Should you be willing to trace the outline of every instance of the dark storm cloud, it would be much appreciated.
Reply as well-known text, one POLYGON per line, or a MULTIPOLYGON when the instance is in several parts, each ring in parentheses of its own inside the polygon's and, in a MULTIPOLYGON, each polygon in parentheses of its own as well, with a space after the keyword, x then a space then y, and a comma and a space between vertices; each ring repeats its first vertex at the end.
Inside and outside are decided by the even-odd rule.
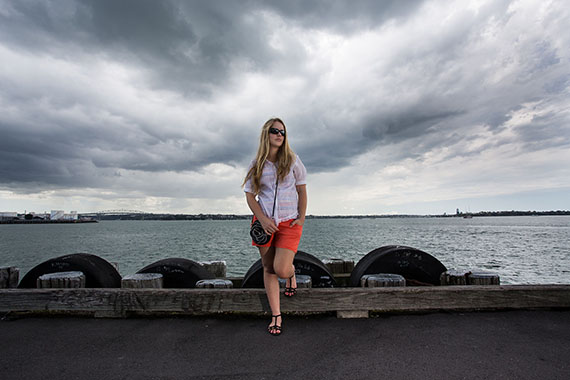
POLYGON ((240 57, 253 57, 254 66, 269 60, 267 45, 253 27, 241 24, 239 15, 232 21, 232 13, 239 10, 237 3, 229 2, 223 6, 217 2, 199 2, 194 6, 179 2, 143 0, 103 1, 50 1, 14 2, 9 16, 0 18, 0 29, 3 41, 8 41, 14 46, 36 52, 43 51, 59 56, 87 53, 104 55, 111 59, 125 61, 146 71, 152 86, 160 88, 173 88, 188 96, 203 96, 208 94, 210 86, 222 84, 227 81, 232 61, 240 57))
MULTIPOLYGON (((350 160, 380 145, 396 143, 419 136, 439 132, 436 130, 430 130, 439 124, 457 117, 462 112, 424 109, 413 113, 408 110, 390 114, 378 113, 373 113, 363 116, 361 120, 348 128, 343 124, 334 125, 334 121, 330 126, 316 133, 316 139, 300 142, 298 151, 306 165, 314 171, 333 171, 350 164, 350 160), (321 147, 316 147, 313 141, 317 141, 321 147)), ((415 157, 441 143, 441 138, 436 143, 427 145, 425 140, 424 145, 416 146, 416 151, 403 151, 391 157, 392 161, 408 157, 415 157)))
POLYGON ((381 1, 367 0, 344 1, 340 0, 328 0, 310 1, 296 0, 294 1, 278 1, 260 2, 259 6, 264 5, 295 23, 299 24, 308 29, 323 29, 333 30, 345 34, 364 29, 375 27, 387 20, 403 17, 418 8, 425 0, 406 1, 390 0, 381 1))
POLYGON ((20 49, 27 49, 35 52, 44 51, 60 56, 88 51, 106 55, 110 58, 125 60, 148 71, 152 86, 173 88, 187 96, 204 96, 209 94, 212 86, 225 86, 231 81, 232 65, 241 60, 251 71, 271 70, 272 66, 292 56, 302 56, 303 52, 288 51, 286 55, 271 47, 269 41, 272 25, 266 24, 256 12, 263 11, 275 12, 290 22, 310 29, 321 28, 355 31, 375 26, 390 18, 405 15, 422 2, 376 1, 257 2, 205 1, 103 0, 47 1, 22 1, 9 3, 9 16, 0 14, 0 32, 3 40, 20 49))
MULTIPOLYGON (((9 12, 0 14, 0 33, 3 43, 18 50, 27 50, 36 54, 42 52, 70 60, 85 54, 98 54, 128 62, 147 72, 150 86, 175 89, 185 96, 206 96, 213 86, 224 86, 230 78, 231 65, 241 58, 254 70, 268 70, 275 61, 285 58, 270 47, 264 29, 270 27, 260 22, 244 22, 244 15, 261 6, 256 3, 216 2, 112 1, 24 1, 5 4, 9 12)), ((43 120, 32 128, 2 123, 2 182, 26 181, 69 186, 101 184, 101 179, 90 181, 91 176, 82 174, 88 169, 116 167, 144 171, 179 170, 195 170, 212 162, 231 162, 249 155, 253 145, 240 136, 233 136, 231 145, 209 144, 180 136, 154 136, 153 129, 158 133, 158 126, 146 126, 139 119, 131 122, 139 126, 137 135, 124 134, 120 124, 114 129, 93 125, 81 126, 65 120, 43 120)), ((24 90, 14 87, 5 97, 28 107, 31 100, 49 97, 50 106, 65 108, 74 103, 88 104, 94 101, 77 92, 44 94, 42 89, 24 90)), ((288 17, 304 16, 300 22, 306 24, 326 9, 328 23, 335 27, 333 9, 346 13, 346 7, 336 5, 332 8, 322 3, 315 3, 309 12, 301 12, 301 5, 292 3, 284 9, 281 3, 263 5, 269 10, 284 11, 288 17)), ((350 9, 369 10, 370 5, 363 4, 350 9)), ((353 12, 349 20, 358 19, 358 13, 353 12)))
POLYGON ((159 137, 144 133, 139 129, 126 133, 123 125, 109 125, 105 128, 87 123, 68 125, 56 120, 44 120, 45 124, 36 124, 32 133, 26 125, 0 123, 0 180, 3 184, 26 183, 34 184, 41 183, 57 186, 96 187, 108 185, 113 181, 117 168, 150 172, 197 170, 213 162, 224 162, 231 165, 237 155, 251 152, 252 148, 240 135, 230 141, 224 140, 209 143, 181 135, 175 139, 171 136, 167 138, 159 137), (59 128, 49 128, 56 124, 59 128))
MULTIPOLYGON (((34 1, 0 2, 0 45, 14 52, 78 64, 95 58, 121 64, 136 72, 131 86, 148 91, 169 91, 189 103, 180 102, 181 107, 210 101, 215 103, 221 94, 239 92, 237 87, 246 74, 261 74, 277 79, 289 75, 303 78, 308 95, 287 107, 296 110, 286 122, 296 126, 295 148, 311 172, 333 171, 351 164, 353 159, 380 146, 414 141, 414 148, 398 152, 390 159, 415 158, 439 146, 466 144, 473 138, 469 128, 482 125, 494 134, 504 129, 510 113, 522 109, 524 103, 552 97, 552 108, 564 103, 570 77, 564 68, 563 45, 542 37, 530 42, 512 37, 525 54, 500 56, 509 46, 494 46, 475 58, 471 51, 491 26, 505 27, 513 16, 507 0, 483 5, 476 15, 462 15, 450 26, 437 19, 404 43, 382 39, 384 45, 366 47, 370 51, 380 51, 385 65, 369 72, 371 85, 344 91, 342 81, 333 85, 342 88, 332 95, 319 87, 329 73, 309 70, 308 63, 314 58, 301 42, 310 34, 323 31, 346 39, 388 25, 398 27, 417 16, 425 1, 206 1, 98 0, 34 1), (284 50, 274 46, 273 33, 280 25, 269 15, 276 15, 280 22, 301 30, 300 36, 291 36, 284 50), (486 83, 487 79, 519 59, 522 66, 495 83, 486 83), (373 87, 386 92, 374 100, 373 87)), ((254 153, 259 125, 253 128, 246 121, 232 121, 232 115, 214 115, 209 126, 190 117, 186 122, 168 122, 133 108, 113 105, 84 90, 93 83, 74 81, 72 75, 64 91, 52 85, 48 74, 27 87, 3 74, 6 82, 0 89, 0 106, 18 110, 12 119, 0 115, 0 183, 9 186, 17 182, 61 186, 105 186, 112 183, 118 169, 152 172, 177 171, 200 171, 213 162, 239 167, 247 164, 254 153)), ((567 117, 548 111, 525 127, 521 127, 514 138, 526 142, 529 149, 539 149, 550 144, 567 144, 567 117), (544 137, 555 131, 557 138, 544 137)), ((448 155, 474 155, 500 140, 448 155)), ((242 104, 237 98, 235 108, 256 108, 255 100, 242 104)), ((357 64, 362 57, 353 56, 355 74, 368 67, 357 64)), ((33 68, 43 74, 42 67, 33 68)))
POLYGON ((373 115, 371 120, 364 123, 363 135, 366 139, 375 140, 381 139, 386 142, 397 141, 427 133, 428 129, 447 119, 454 117, 461 112, 452 112, 439 109, 430 109, 420 110, 416 109, 414 113, 404 111, 393 115, 373 115))

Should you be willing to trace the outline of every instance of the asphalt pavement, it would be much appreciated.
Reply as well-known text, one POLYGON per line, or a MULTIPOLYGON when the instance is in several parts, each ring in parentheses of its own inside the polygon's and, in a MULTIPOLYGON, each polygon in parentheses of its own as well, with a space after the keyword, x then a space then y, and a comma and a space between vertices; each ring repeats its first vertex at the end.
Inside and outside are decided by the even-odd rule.
POLYGON ((104 319, 63 317, 51 318, 14 318, 8 315, 0 323, 0 379, 21 379, 336 379, 570 379, 570 311, 509 311, 505 312, 438 313, 433 314, 380 316, 367 319, 338 319, 333 316, 284 316, 282 336, 272 337, 265 330, 270 318, 246 317, 207 317, 104 319))

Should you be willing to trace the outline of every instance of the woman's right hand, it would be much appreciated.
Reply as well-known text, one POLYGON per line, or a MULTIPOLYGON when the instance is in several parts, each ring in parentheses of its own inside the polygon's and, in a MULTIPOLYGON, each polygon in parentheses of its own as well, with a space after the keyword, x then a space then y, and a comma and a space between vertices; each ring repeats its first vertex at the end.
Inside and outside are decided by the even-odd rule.
POLYGON ((263 217, 259 219, 263 229, 264 229, 266 233, 270 235, 278 231, 280 231, 279 230, 272 219, 266 216, 263 216, 263 217))

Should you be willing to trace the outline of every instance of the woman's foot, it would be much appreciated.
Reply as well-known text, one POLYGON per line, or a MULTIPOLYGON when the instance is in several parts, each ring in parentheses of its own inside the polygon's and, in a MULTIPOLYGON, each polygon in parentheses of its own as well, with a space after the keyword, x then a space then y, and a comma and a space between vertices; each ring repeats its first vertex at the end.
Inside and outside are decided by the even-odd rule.
POLYGON ((293 297, 297 292, 297 286, 295 274, 286 280, 289 282, 289 286, 288 288, 286 283, 286 285, 284 295, 288 297, 293 297))
POLYGON ((279 315, 272 315, 272 320, 269 326, 268 325, 268 330, 269 334, 276 336, 278 336, 282 333, 282 329, 281 325, 282 321, 281 314, 277 314, 279 315))

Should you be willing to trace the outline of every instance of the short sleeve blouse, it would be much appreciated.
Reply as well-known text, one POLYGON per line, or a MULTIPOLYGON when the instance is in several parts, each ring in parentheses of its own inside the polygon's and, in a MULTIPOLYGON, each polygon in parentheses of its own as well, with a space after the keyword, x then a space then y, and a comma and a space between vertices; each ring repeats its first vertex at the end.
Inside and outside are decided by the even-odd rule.
MULTIPOLYGON (((299 216, 298 211, 298 195, 296 187, 297 186, 306 184, 306 169, 298 156, 296 154, 295 161, 290 170, 283 180, 278 183, 275 211, 273 218, 277 225, 285 220, 295 219, 299 216)), ((273 205, 277 173, 277 168, 271 161, 266 161, 263 170, 261 178, 261 188, 258 197, 258 201, 265 215, 270 216, 273 209, 273 205)), ((246 183, 244 187, 244 192, 254 193, 252 179, 250 178, 246 183)), ((248 168, 248 172, 255 163, 253 159, 248 168)))

